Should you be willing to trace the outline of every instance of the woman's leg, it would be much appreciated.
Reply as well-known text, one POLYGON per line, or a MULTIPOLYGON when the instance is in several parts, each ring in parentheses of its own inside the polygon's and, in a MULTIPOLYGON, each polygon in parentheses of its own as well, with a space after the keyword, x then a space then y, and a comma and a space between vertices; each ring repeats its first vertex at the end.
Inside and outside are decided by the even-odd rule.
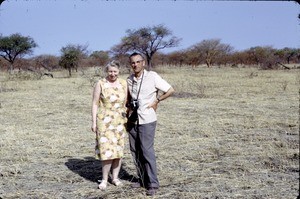
POLYGON ((121 182, 118 178, 121 167, 122 158, 121 160, 121 158, 116 158, 118 159, 114 159, 112 162, 112 183, 117 186, 121 184, 121 182))
POLYGON ((102 163, 102 180, 99 186, 99 189, 105 189, 107 185, 108 177, 112 164, 112 160, 103 160, 102 163))
POLYGON ((113 160, 103 160, 102 163, 102 180, 106 180, 106 181, 108 180, 108 176, 112 165, 113 160))

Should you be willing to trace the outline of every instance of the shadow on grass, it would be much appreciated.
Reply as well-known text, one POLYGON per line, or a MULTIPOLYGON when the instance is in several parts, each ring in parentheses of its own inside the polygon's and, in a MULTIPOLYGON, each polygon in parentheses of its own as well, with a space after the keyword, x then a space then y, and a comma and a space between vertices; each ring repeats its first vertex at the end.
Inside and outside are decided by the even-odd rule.
MULTIPOLYGON (((65 164, 71 171, 79 175, 87 180, 94 182, 97 182, 102 179, 102 172, 101 161, 96 159, 92 157, 86 157, 83 159, 70 158, 65 164)), ((120 179, 128 181, 137 181, 136 177, 128 173, 124 168, 125 164, 123 162, 122 164, 119 176, 121 178, 120 179)))

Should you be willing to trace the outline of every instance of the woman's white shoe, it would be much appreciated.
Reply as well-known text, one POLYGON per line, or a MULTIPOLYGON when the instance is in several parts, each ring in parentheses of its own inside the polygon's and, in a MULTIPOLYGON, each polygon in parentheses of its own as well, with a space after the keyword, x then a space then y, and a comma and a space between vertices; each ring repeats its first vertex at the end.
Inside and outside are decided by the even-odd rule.
POLYGON ((112 179, 112 184, 116 185, 114 186, 118 186, 122 185, 122 182, 118 179, 114 179, 113 181, 112 179))
POLYGON ((102 180, 98 187, 100 190, 105 190, 107 186, 107 180, 102 180))

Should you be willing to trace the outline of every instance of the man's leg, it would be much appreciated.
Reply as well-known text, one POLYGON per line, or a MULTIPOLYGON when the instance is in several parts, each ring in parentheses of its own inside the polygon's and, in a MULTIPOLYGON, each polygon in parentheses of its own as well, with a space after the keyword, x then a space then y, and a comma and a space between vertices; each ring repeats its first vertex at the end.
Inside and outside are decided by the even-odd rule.
POLYGON ((128 124, 129 139, 130 149, 133 159, 134 162, 136 166, 137 172, 139 178, 139 182, 144 188, 145 184, 144 179, 145 169, 142 163, 144 162, 143 159, 140 143, 139 133, 136 125, 134 124, 128 124))
POLYGON ((156 122, 152 122, 154 123, 144 124, 139 126, 139 130, 141 146, 141 149, 143 153, 143 165, 145 166, 146 172, 145 171, 146 179, 146 187, 151 188, 158 188, 159 186, 159 182, 157 177, 156 158, 154 148, 154 141, 156 125, 156 122))

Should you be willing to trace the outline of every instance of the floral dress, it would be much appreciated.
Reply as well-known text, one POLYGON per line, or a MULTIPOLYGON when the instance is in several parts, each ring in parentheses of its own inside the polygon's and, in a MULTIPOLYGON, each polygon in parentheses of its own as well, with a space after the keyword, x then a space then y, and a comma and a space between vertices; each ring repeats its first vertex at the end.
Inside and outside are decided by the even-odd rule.
POLYGON ((96 144, 95 148, 96 158, 103 160, 109 160, 123 157, 124 151, 126 130, 125 126, 126 122, 126 116, 125 99, 127 90, 126 89, 126 81, 119 78, 119 84, 115 87, 111 87, 109 83, 106 79, 100 80, 101 91, 97 116, 97 123, 96 144))

